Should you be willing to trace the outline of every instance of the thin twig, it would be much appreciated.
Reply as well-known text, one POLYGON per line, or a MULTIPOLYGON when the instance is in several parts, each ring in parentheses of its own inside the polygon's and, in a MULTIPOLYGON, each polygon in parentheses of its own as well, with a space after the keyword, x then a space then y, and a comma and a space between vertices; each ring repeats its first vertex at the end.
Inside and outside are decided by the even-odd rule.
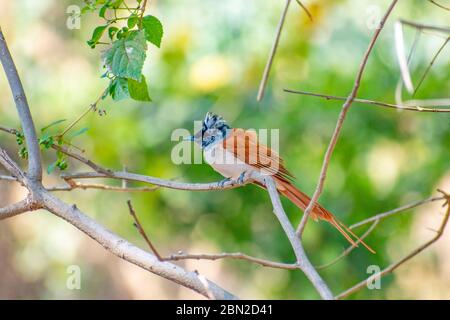
POLYGON ((139 22, 139 28, 142 29, 143 19, 147 3, 147 0, 144 0, 140 9, 141 10, 139 22))
POLYGON ((74 182, 74 184, 68 185, 56 186, 46 187, 46 190, 51 192, 60 191, 72 191, 76 189, 80 189, 84 190, 93 189, 109 191, 122 192, 152 192, 160 188, 158 186, 152 187, 123 187, 113 186, 101 184, 97 184, 89 183, 91 184, 84 183, 74 182))
POLYGON ((162 257, 161 256, 156 249, 148 237, 139 220, 132 205, 131 200, 128 200, 127 203, 129 210, 130 215, 133 217, 134 221, 134 225, 149 247, 153 253, 158 259, 159 261, 163 261, 162 257))
POLYGON ((322 192, 325 181, 330 160, 338 140, 348 111, 357 95, 360 85, 363 73, 367 64, 367 62, 374 46, 387 19, 398 1, 399 0, 393 0, 375 32, 363 57, 357 73, 355 81, 352 90, 347 99, 342 107, 336 126, 325 154, 318 182, 316 189, 312 197, 310 202, 304 212, 304 214, 297 229, 297 235, 301 237, 311 212, 319 198, 322 192))
POLYGON ((172 189, 183 190, 199 191, 222 190, 226 190, 241 187, 251 182, 254 178, 250 175, 245 177, 243 183, 236 180, 230 180, 223 183, 221 181, 208 183, 190 183, 167 180, 149 176, 127 172, 111 172, 107 174, 96 172, 67 173, 60 176, 64 179, 69 179, 73 180, 78 179, 107 178, 140 182, 172 189))
POLYGON ((309 18, 311 22, 313 21, 313 17, 309 10, 307 8, 300 0, 296 0, 296 1, 299 5, 304 11, 309 18))
POLYGON ((431 68, 434 64, 437 58, 442 51, 450 40, 450 35, 441 46, 433 57, 431 61, 428 65, 426 69, 420 79, 412 95, 414 97, 422 84, 425 78, 429 72, 431 68))
POLYGON ((294 263, 282 263, 263 259, 251 256, 238 252, 234 253, 207 254, 188 254, 184 253, 172 254, 167 257, 161 258, 165 261, 169 261, 188 260, 186 259, 195 260, 211 260, 228 259, 243 260, 251 262, 266 267, 282 269, 291 270, 299 269, 298 265, 294 263))
POLYGON ((408 26, 421 30, 431 30, 440 32, 445 33, 450 33, 450 28, 446 27, 437 26, 424 24, 419 23, 411 21, 404 20, 400 20, 401 23, 408 26))
POLYGON ((367 219, 361 221, 350 226, 350 229, 353 229, 358 228, 364 225, 372 222, 381 220, 388 217, 407 210, 420 206, 424 204, 430 203, 435 201, 439 201, 445 199, 445 197, 441 196, 436 196, 434 197, 430 197, 430 198, 418 201, 408 204, 402 206, 392 210, 390 210, 386 212, 377 214, 367 219))
MULTIPOLYGON (((351 245, 346 248, 341 254, 329 262, 315 267, 319 270, 321 270, 327 268, 335 264, 342 259, 350 254, 356 247, 356 246, 351 245)), ((374 222, 366 232, 362 235, 358 241, 360 241, 364 240, 367 236, 371 234, 371 233, 379 223, 379 220, 375 220, 374 222)))
POLYGON ((420 253, 431 245, 438 240, 443 234, 446 226, 449 219, 450 213, 450 206, 448 203, 450 196, 447 194, 444 195, 447 200, 447 209, 443 219, 439 228, 436 232, 436 235, 431 239, 422 245, 415 249, 407 255, 401 259, 379 272, 374 274, 347 290, 343 292, 336 296, 336 299, 342 299, 359 290, 375 279, 380 279, 384 276, 392 272, 400 266, 414 257, 420 253))
POLYGON ((266 64, 260 84, 257 96, 257 101, 261 101, 263 99, 268 79, 273 62, 278 46, 281 35, 288 10, 291 0, 286 0, 285 5, 278 24, 275 38, 266 64))
POLYGON ((228 258, 229 259, 244 260, 267 267, 291 270, 295 269, 299 269, 299 265, 295 264, 280 263, 251 256, 239 252, 233 253, 207 254, 187 254, 182 252, 164 257, 160 254, 147 235, 139 220, 133 207, 130 200, 127 201, 129 209, 130 214, 134 220, 134 225, 149 247, 155 256, 161 261, 168 261, 191 260, 216 260, 228 258))
POLYGON ((89 112, 94 111, 98 108, 97 107, 98 103, 102 100, 108 88, 107 87, 97 99, 94 103, 90 104, 88 108, 77 118, 66 127, 62 132, 63 133, 58 134, 57 137, 62 138, 68 132, 86 116, 89 112))
MULTIPOLYGON (((378 106, 393 109, 420 112, 450 112, 450 109, 426 108, 418 105, 416 106, 410 106, 406 103, 403 105, 388 103, 373 100, 356 98, 355 97, 354 102, 365 104, 378 106)), ((314 97, 323 98, 327 100, 337 100, 344 101, 347 99, 346 97, 330 95, 323 94, 303 91, 288 89, 284 89, 285 92, 290 93, 302 95, 312 96, 314 97)), ((450 97, 448 102, 450 105, 450 97)))
POLYGON ((440 4, 433 0, 428 0, 429 2, 445 10, 450 11, 450 7, 445 7, 444 5, 440 4))

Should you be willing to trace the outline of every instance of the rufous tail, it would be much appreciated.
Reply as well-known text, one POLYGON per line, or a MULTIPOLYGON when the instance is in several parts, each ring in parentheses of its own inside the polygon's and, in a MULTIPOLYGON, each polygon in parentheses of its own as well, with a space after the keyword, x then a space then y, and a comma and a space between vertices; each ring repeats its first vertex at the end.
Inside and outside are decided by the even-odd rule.
MULTIPOLYGON (((317 203, 313 209, 311 215, 314 220, 320 219, 324 220, 328 222, 336 228, 353 246, 357 247, 360 242, 366 249, 372 253, 376 252, 371 248, 351 230, 341 222, 331 213, 325 209, 317 203), (352 235, 356 240, 352 239, 352 235)), ((298 207, 303 211, 307 207, 310 202, 310 198, 305 194, 289 182, 278 179, 276 179, 277 184, 279 192, 285 196, 291 201, 298 207)))

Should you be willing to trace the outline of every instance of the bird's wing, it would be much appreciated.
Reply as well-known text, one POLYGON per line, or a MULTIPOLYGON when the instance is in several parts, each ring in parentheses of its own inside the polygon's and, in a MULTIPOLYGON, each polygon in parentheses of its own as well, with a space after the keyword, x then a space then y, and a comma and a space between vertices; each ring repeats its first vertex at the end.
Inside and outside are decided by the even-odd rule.
MULTIPOLYGON (((258 142, 257 134, 253 131, 241 129, 233 129, 228 138, 223 141, 223 148, 240 160, 264 173, 272 175, 276 183, 278 191, 288 198, 298 207, 303 210, 309 205, 310 198, 291 183, 293 176, 285 167, 282 160, 279 155, 268 147, 258 142)), ((332 225, 354 246, 358 246, 359 242, 371 252, 376 253, 367 244, 342 223, 330 212, 317 203, 312 210, 312 217, 315 219, 319 218, 328 222, 332 225), (356 241, 351 238, 355 236, 356 241)), ((256 181, 254 183, 264 188, 263 184, 256 181)))
POLYGON ((293 176, 285 167, 283 161, 275 151, 264 145, 258 142, 258 139, 255 131, 240 129, 232 129, 231 134, 223 142, 223 148, 234 155, 237 158, 247 164, 267 174, 269 174, 284 181, 293 180, 293 176))

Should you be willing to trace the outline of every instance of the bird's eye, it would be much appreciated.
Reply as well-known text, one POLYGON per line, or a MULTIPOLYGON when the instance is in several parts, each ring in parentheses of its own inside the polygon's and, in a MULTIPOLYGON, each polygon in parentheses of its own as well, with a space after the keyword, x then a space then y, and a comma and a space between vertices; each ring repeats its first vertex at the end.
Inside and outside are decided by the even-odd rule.
POLYGON ((212 136, 211 139, 213 142, 215 140, 215 136, 212 136))

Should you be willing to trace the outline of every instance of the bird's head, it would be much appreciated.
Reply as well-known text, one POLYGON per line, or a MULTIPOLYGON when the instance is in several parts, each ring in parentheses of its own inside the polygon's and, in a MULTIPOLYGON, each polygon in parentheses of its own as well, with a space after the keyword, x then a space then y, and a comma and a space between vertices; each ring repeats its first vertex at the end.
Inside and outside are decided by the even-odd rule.
POLYGON ((188 137, 185 140, 193 141, 199 144, 203 149, 226 138, 229 133, 230 127, 222 117, 211 112, 208 112, 205 117, 202 124, 202 129, 193 136, 188 137))

